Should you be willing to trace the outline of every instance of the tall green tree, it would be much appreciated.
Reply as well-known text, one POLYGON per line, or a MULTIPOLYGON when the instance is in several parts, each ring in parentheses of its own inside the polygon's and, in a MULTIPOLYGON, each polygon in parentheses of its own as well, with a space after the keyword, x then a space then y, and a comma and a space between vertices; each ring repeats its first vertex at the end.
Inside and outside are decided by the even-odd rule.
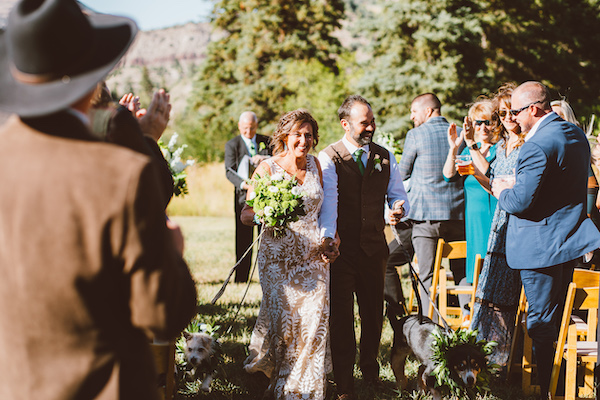
POLYGON ((455 117, 464 113, 465 105, 473 99, 472 94, 488 82, 482 39, 483 30, 478 17, 479 7, 474 1, 464 0, 400 0, 379 2, 381 6, 363 15, 361 26, 365 27, 366 37, 372 42, 369 51, 371 57, 364 62, 364 74, 356 89, 368 98, 380 120, 380 128, 387 131, 404 134, 411 126, 409 118, 411 100, 420 93, 434 92, 442 100, 444 114, 455 117))
POLYGON ((358 90, 370 97, 384 129, 403 137, 411 125, 409 118, 410 101, 417 95, 426 92, 435 92, 443 103, 443 113, 451 118, 460 120, 467 110, 467 106, 479 96, 491 94, 504 82, 513 81, 518 83, 528 80, 538 80, 549 86, 556 98, 565 96, 581 117, 600 110, 600 53, 594 49, 600 48, 600 0, 540 0, 525 2, 516 0, 379 0, 372 12, 364 14, 360 26, 367 27, 364 31, 371 43, 370 58, 364 63, 364 75, 357 85, 358 90))
POLYGON ((487 49, 490 69, 493 73, 495 82, 537 80, 549 86, 556 98, 564 97, 571 103, 579 117, 588 117, 590 113, 600 111, 600 51, 600 7, 600 0, 541 0, 526 2, 515 0, 487 0, 482 2, 484 11, 482 15, 484 33, 488 44, 487 49))
POLYGON ((290 104, 289 100, 305 89, 297 82, 310 77, 315 67, 311 62, 316 62, 323 67, 326 74, 338 74, 337 55, 341 53, 340 42, 330 34, 340 26, 339 20, 344 16, 344 0, 219 0, 215 6, 212 19, 213 28, 226 32, 221 40, 211 43, 208 49, 208 55, 198 76, 183 123, 179 123, 179 128, 194 155, 203 160, 217 159, 221 157, 225 142, 237 133, 237 121, 241 111, 250 110, 255 111, 259 118, 259 131, 270 135, 280 115, 291 107, 295 108, 307 105, 301 104, 290 104), (301 65, 307 66, 308 70, 302 70, 301 65))

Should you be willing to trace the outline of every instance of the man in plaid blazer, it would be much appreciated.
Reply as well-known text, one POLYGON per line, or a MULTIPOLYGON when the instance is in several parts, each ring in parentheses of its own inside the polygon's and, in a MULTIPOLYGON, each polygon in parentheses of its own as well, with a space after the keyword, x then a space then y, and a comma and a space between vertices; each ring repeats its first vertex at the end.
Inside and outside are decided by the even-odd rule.
MULTIPOLYGON (((441 114, 441 104, 437 96, 431 93, 416 96, 411 105, 411 119, 416 127, 407 133, 402 157, 399 163, 400 172, 404 179, 410 178, 411 186, 408 196, 411 205, 408 217, 413 223, 412 240, 418 263, 419 275, 425 286, 429 288, 432 280, 434 259, 438 240, 440 237, 447 241, 465 240, 464 217, 464 197, 462 180, 451 182, 445 182, 442 171, 449 149, 447 132, 449 124, 441 114)), ((452 260, 450 267, 457 283, 465 276, 464 260, 452 260)), ((420 288, 423 311, 426 315, 429 308, 429 299, 427 294, 420 288)))

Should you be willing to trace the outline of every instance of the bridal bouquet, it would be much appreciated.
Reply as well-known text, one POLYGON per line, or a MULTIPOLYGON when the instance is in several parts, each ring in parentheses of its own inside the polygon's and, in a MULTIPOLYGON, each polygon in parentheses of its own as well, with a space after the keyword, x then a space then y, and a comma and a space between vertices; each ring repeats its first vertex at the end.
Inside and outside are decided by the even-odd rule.
POLYGON ((181 156, 182 153, 187 146, 185 143, 179 147, 176 147, 178 137, 178 133, 174 133, 166 147, 162 141, 160 141, 158 143, 164 157, 167 161, 174 181, 174 196, 182 196, 188 193, 187 182, 186 183, 187 174, 185 171, 186 168, 194 164, 193 160, 182 161, 181 156))
POLYGON ((246 203, 253 208, 256 216, 264 226, 274 228, 273 235, 277 237, 281 236, 288 223, 296 221, 302 216, 306 214, 303 201, 303 194, 298 185, 298 181, 294 178, 290 179, 285 179, 282 174, 277 174, 261 176, 257 174, 249 183, 253 186, 254 190, 250 195, 246 203))

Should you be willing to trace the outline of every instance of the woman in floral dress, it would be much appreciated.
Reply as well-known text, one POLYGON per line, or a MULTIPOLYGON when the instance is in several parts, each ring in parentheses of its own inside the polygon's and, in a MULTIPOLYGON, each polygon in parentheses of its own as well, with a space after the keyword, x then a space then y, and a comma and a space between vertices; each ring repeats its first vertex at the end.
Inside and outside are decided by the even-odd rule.
MULTIPOLYGON (((506 212, 496 207, 489 238, 487 251, 477 287, 474 314, 470 329, 478 330, 478 339, 492 340, 498 343, 494 352, 489 357, 491 361, 501 366, 506 367, 510 351, 517 307, 520 294, 521 284, 519 272, 510 268, 507 264, 505 251, 508 216, 506 212)), ((521 134, 519 126, 509 112, 511 105, 510 100, 514 85, 505 85, 499 89, 498 93, 494 99, 497 105, 497 113, 501 123, 498 128, 502 130, 502 140, 497 144, 496 160, 490 165, 491 171, 489 180, 481 174, 475 174, 481 184, 486 190, 490 190, 490 181, 501 175, 510 175, 514 176, 516 164, 520 148, 524 141, 524 134, 521 134)))
MULTIPOLYGON (((280 120, 272 141, 274 156, 260 164, 256 172, 262 176, 269 174, 272 179, 296 179, 302 192, 306 215, 291 224, 280 234, 274 237, 272 228, 265 228, 258 255, 258 269, 263 296, 257 321, 252 334, 249 349, 249 355, 244 362, 246 372, 262 372, 271 379, 264 398, 281 399, 325 399, 326 376, 332 369, 329 345, 329 263, 324 259, 321 244, 318 217, 323 198, 321 169, 317 158, 307 153, 318 143, 318 127, 316 122, 306 110, 295 110, 284 115, 280 120)), ((244 207, 241 219, 246 224, 251 224, 254 219, 254 211, 249 207, 244 207)), ((248 190, 249 197, 253 190, 248 190)))

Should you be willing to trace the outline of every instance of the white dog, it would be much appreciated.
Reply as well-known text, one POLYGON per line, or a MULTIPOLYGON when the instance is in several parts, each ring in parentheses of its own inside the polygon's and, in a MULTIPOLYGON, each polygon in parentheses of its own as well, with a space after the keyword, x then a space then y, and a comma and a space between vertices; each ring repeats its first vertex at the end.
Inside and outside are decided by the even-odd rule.
POLYGON ((183 336, 185 339, 184 353, 187 366, 185 374, 186 380, 191 380, 202 379, 202 384, 201 389, 205 392, 210 392, 210 385, 216 370, 219 358, 220 348, 219 342, 206 332, 191 333, 184 331, 183 336))

